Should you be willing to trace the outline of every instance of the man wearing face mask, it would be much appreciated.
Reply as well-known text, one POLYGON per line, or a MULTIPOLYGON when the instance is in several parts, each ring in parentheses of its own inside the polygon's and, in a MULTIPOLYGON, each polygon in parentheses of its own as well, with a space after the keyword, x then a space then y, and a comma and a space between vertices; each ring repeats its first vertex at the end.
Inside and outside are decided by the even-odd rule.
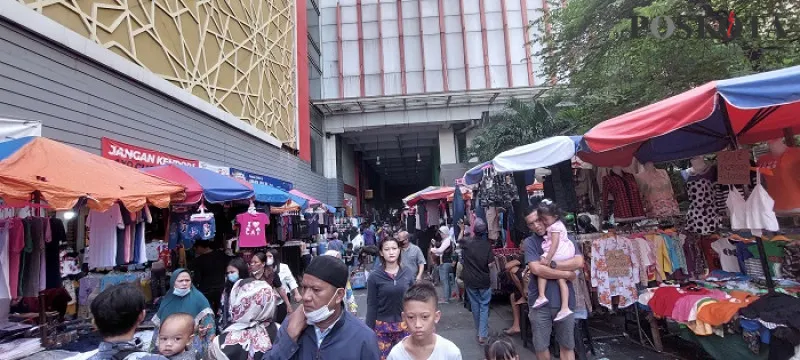
POLYGON ((347 266, 340 260, 334 257, 324 255, 314 258, 305 271, 302 282, 302 293, 303 307, 292 313, 283 323, 271 350, 264 357, 271 360, 308 359, 371 360, 380 359, 380 354, 375 333, 356 317, 344 309, 343 301, 345 296, 348 277, 347 266))

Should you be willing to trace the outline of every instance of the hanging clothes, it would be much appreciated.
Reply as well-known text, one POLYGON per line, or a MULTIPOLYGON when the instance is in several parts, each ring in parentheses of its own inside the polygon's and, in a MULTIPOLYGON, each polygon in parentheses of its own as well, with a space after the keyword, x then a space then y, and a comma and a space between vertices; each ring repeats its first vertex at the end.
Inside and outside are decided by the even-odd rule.
POLYGON ((671 180, 667 172, 663 169, 651 168, 645 167, 643 171, 639 172, 635 177, 642 197, 643 203, 647 216, 657 218, 675 216, 679 215, 680 213, 672 186, 671 180))
POLYGON ((10 295, 12 299, 19 296, 19 283, 22 255, 25 245, 25 226, 21 218, 15 217, 8 221, 9 227, 9 238, 8 242, 9 254, 9 273, 9 281, 10 295))
POLYGON ((608 175, 603 178, 602 185, 603 189, 602 194, 602 200, 603 214, 606 215, 613 213, 616 220, 638 218, 645 216, 639 192, 639 188, 634 176, 629 173, 623 171, 621 175, 611 170, 608 175), (609 205, 609 195, 613 196, 613 210, 609 205))
POLYGON ((689 169, 681 171, 686 181, 687 193, 690 201, 690 205, 686 217, 686 230, 697 234, 706 235, 716 232, 719 225, 719 216, 714 202, 715 196, 714 186, 716 182, 716 167, 710 167, 702 173, 698 174, 690 173, 689 169))
POLYGON ((639 267, 642 266, 639 255, 634 249, 630 239, 620 236, 616 236, 592 241, 591 270, 592 287, 597 287, 599 304, 607 308, 612 308, 612 297, 619 296, 619 308, 623 308, 633 304, 637 299, 637 292, 636 285, 640 282, 639 273, 639 267))
POLYGON ((60 245, 66 241, 66 232, 63 222, 59 219, 54 217, 49 219, 49 228, 51 235, 50 241, 46 242, 45 247, 46 279, 46 288, 48 289, 60 287, 62 285, 61 276, 61 272, 60 245))

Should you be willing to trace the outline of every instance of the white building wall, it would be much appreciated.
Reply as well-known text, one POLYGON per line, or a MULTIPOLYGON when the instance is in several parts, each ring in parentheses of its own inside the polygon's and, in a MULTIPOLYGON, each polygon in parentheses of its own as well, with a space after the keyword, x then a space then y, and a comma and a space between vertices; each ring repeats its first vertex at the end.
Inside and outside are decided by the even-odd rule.
POLYGON ((452 128, 445 128, 439 130, 439 148, 440 162, 442 165, 449 164, 454 164, 458 163, 457 158, 457 154, 455 138, 454 131, 452 128))
MULTIPOLYGON (((539 68, 535 59, 527 59, 525 48, 528 42, 521 7, 525 4, 528 20, 533 21, 540 16, 541 0, 320 0, 323 74, 323 97, 328 99, 472 90, 491 88, 525 87, 542 85, 545 81, 534 72, 539 68), (534 70, 533 83, 529 82, 528 69, 534 70), (481 26, 484 19, 485 29, 481 26)), ((537 51, 535 47, 530 50, 532 54, 537 51)))

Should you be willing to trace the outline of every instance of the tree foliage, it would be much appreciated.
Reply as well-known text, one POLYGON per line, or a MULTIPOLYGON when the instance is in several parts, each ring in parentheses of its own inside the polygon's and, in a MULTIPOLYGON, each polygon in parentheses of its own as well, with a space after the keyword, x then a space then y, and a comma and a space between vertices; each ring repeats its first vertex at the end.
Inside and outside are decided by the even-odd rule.
POLYGON ((765 0, 570 0, 565 7, 560 7, 561 1, 552 1, 548 11, 533 24, 537 29, 533 45, 538 50, 535 55, 541 61, 543 76, 565 86, 568 91, 560 91, 577 105, 580 114, 579 129, 585 130, 599 122, 682 92, 709 81, 728 78, 800 64, 800 8, 795 1, 765 0), (705 38, 699 38, 697 24, 689 23, 692 34, 679 30, 666 40, 647 35, 643 29, 637 38, 631 31, 631 17, 638 16, 652 19, 658 16, 669 16, 674 19, 680 15, 704 18, 705 38), (734 11, 737 20, 734 24, 742 27, 740 36, 729 37, 725 35, 730 11, 734 11), (757 37, 751 37, 749 21, 753 15, 762 19, 757 37), (776 27, 772 21, 777 18, 781 26, 776 27))
POLYGON ((570 116, 575 116, 575 110, 568 110, 555 115, 548 110, 550 103, 537 101, 531 103, 513 99, 511 99, 503 112, 490 115, 488 123, 483 126, 482 131, 467 150, 469 158, 476 157, 481 161, 489 160, 501 152, 519 146, 531 143, 551 136, 572 134, 574 130, 573 121, 568 120, 570 116))

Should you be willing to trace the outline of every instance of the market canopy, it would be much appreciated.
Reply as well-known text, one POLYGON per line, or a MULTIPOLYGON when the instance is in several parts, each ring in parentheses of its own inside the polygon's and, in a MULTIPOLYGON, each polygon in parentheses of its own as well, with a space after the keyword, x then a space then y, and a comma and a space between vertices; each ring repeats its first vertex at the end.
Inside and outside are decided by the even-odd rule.
POLYGON ((25 137, 0 143, 0 197, 18 201, 28 201, 34 192, 39 192, 43 200, 57 210, 72 209, 82 197, 90 200, 86 203, 93 210, 104 211, 112 207, 115 202, 119 201, 130 211, 140 210, 148 203, 158 207, 167 207, 171 200, 181 200, 184 195, 184 186, 141 172, 135 169, 50 139, 39 137, 25 137))
MULTIPOLYGON (((333 207, 323 203, 318 200, 295 189, 293 189, 288 192, 295 196, 301 198, 298 200, 302 200, 308 202, 302 208, 309 207, 322 206, 328 211, 334 213, 336 212, 336 209, 333 207)), ((301 201, 295 201, 299 203, 301 201)))
POLYGON ((723 150, 734 143, 753 143, 782 137, 785 128, 794 133, 800 132, 800 119, 797 115, 800 111, 800 65, 795 67, 709 83, 650 105, 602 122, 585 134, 583 148, 593 153, 580 156, 584 160, 599 166, 628 166, 634 156, 642 162, 659 162, 687 158, 723 150))
POLYGON ((548 167, 564 161, 571 160, 579 151, 579 145, 582 140, 582 136, 554 136, 540 141, 510 149, 499 154, 491 160, 477 165, 466 172, 464 176, 465 184, 470 185, 480 182, 483 175, 483 170, 489 167, 493 167, 496 171, 501 173, 508 172, 525 171, 548 167))
POLYGON ((186 198, 184 203, 191 204, 199 202, 201 199, 213 203, 248 199, 254 196, 254 192, 251 185, 243 183, 232 178, 207 169, 177 164, 166 165, 142 169, 143 172, 177 183, 184 185, 186 188, 186 198))
POLYGON ((403 198, 402 201, 407 204, 408 202, 409 201, 413 199, 420 194, 426 192, 438 189, 440 187, 434 186, 429 186, 421 190, 411 194, 403 198))
MULTIPOLYGON (((449 201, 452 201, 454 195, 455 189, 454 187, 434 187, 435 189, 430 190, 423 192, 415 193, 417 194, 406 202, 408 206, 413 206, 417 203, 421 201, 430 200, 438 200, 445 199, 449 201)), ((464 187, 460 187, 462 193, 467 199, 471 195, 471 191, 464 187)))
POLYGON ((286 204, 291 198, 292 200, 292 195, 284 191, 269 185, 254 183, 256 184, 252 184, 255 195, 255 201, 264 203, 275 204, 286 204))

